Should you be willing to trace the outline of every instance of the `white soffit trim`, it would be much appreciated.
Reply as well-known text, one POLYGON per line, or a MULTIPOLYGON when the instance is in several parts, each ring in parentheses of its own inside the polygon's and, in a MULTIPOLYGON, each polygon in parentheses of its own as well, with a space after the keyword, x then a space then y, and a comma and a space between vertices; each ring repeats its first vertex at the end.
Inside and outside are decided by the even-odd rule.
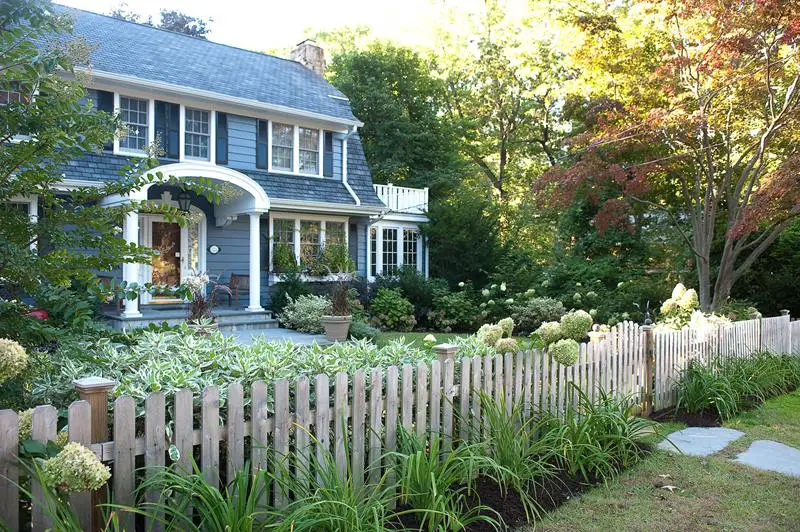
POLYGON ((235 105, 265 111, 283 114, 289 116, 294 116, 352 126, 363 126, 363 122, 356 120, 351 120, 274 104, 270 104, 251 99, 236 97, 201 89, 192 88, 175 84, 143 79, 138 77, 85 68, 75 68, 76 71, 87 73, 93 78, 121 84, 125 84, 135 87, 142 87, 174 94, 191 96, 227 104, 235 105))
POLYGON ((281 199, 274 198, 271 201, 271 209, 283 209, 302 212, 339 213, 364 215, 377 214, 383 211, 383 207, 359 205, 361 206, 322 202, 313 202, 301 200, 281 199))

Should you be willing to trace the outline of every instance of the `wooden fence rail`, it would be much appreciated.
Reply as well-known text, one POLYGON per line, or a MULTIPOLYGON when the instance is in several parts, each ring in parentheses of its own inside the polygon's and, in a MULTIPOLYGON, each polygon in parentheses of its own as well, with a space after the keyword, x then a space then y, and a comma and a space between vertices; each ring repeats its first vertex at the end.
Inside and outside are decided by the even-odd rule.
MULTIPOLYGON (((124 396, 115 398, 110 414, 113 439, 91 444, 91 409, 88 401, 73 402, 68 411, 70 439, 83 443, 112 468, 112 492, 115 503, 134 504, 138 468, 144 467, 144 476, 170 461, 167 456, 178 453, 177 464, 188 471, 194 457, 207 481, 214 482, 229 479, 249 461, 255 467, 284 471, 281 461, 285 456, 291 467, 306 468, 314 455, 320 460, 329 452, 342 476, 350 467, 356 485, 377 480, 381 473, 381 456, 396 449, 399 429, 423 435, 429 432, 441 434, 445 453, 451 448, 454 438, 469 440, 480 438, 487 426, 480 407, 481 393, 503 401, 508 414, 518 404, 526 414, 543 411, 559 416, 578 402, 579 393, 596 402, 603 391, 630 398, 631 402, 644 402, 652 384, 651 404, 658 410, 675 405, 674 384, 690 360, 748 356, 760 350, 798 353, 800 326, 784 316, 711 327, 706 330, 652 331, 627 321, 614 327, 604 340, 581 345, 578 362, 569 367, 553 362, 546 352, 532 351, 482 357, 465 357, 397 367, 362 369, 351 376, 340 372, 331 383, 327 375, 255 383, 246 391, 240 383, 230 383, 225 404, 221 404, 219 391, 215 386, 202 390, 199 412, 195 410, 193 392, 184 389, 169 398, 157 391, 146 398, 143 417, 137 419, 135 399, 124 396), (654 365, 647 363, 647 352, 655 353, 654 365)), ((0 410, 0 518, 14 531, 20 527, 18 447, 18 413, 0 410)), ((51 406, 39 406, 33 412, 33 438, 45 442, 56 438, 57 411, 51 406)), ((71 501, 83 521, 91 514, 90 494, 76 494, 71 501)), ((31 518, 33 530, 44 530, 49 524, 40 507, 34 503, 31 518)), ((284 504, 289 495, 274 487, 268 495, 275 504, 284 504)), ((156 500, 160 493, 146 493, 146 500, 156 500)), ((134 530, 130 519, 125 528, 134 530)))

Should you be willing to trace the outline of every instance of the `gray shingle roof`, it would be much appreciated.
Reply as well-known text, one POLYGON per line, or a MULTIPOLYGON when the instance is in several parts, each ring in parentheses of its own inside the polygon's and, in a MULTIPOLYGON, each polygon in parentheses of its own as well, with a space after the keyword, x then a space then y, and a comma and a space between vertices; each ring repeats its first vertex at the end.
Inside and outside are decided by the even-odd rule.
POLYGON ((185 35, 64 6, 56 8, 74 16, 74 35, 82 37, 95 48, 90 55, 90 67, 96 70, 213 92, 223 95, 320 114, 349 121, 356 120, 345 96, 323 78, 297 62, 229 46, 185 35))
MULTIPOLYGON (((246 170, 236 169, 260 184, 271 200, 281 199, 323 203, 336 203, 346 205, 355 205, 355 201, 346 189, 341 181, 337 179, 305 177, 271 173, 259 170, 246 170)), ((73 180, 104 181, 113 181, 121 178, 123 167, 131 163, 129 158, 108 153, 99 154, 87 153, 83 158, 71 161, 64 170, 64 178, 73 180)), ((348 181, 364 206, 380 207, 384 205, 377 196, 372 186, 369 170, 365 162, 359 139, 356 134, 348 141, 348 162, 349 166, 348 181)))

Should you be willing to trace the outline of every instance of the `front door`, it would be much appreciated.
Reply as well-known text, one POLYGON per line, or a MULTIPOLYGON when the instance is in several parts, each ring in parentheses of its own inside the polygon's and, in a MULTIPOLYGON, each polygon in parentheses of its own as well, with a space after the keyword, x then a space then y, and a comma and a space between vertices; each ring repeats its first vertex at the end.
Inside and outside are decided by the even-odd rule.
MULTIPOLYGON (((174 287, 181 283, 181 228, 177 223, 162 221, 152 221, 152 245, 155 255, 152 260, 152 284, 174 287)), ((155 296, 154 299, 164 299, 164 296, 155 296)))

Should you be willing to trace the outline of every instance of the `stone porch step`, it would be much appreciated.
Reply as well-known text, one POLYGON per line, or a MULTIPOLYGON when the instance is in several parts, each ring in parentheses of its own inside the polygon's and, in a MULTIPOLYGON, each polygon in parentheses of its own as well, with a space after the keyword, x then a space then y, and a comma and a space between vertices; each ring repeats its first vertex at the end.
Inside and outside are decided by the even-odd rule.
MULTIPOLYGON (((142 316, 133 318, 124 317, 113 311, 104 312, 105 319, 113 329, 118 330, 146 327, 151 324, 161 324, 165 322, 169 325, 178 325, 186 321, 187 313, 187 308, 175 305, 170 306, 148 307, 141 308, 142 316)), ((266 329, 278 327, 278 320, 273 317, 271 311, 250 312, 242 308, 227 308, 223 307, 213 310, 220 330, 229 332, 238 330, 261 329, 266 329)))

